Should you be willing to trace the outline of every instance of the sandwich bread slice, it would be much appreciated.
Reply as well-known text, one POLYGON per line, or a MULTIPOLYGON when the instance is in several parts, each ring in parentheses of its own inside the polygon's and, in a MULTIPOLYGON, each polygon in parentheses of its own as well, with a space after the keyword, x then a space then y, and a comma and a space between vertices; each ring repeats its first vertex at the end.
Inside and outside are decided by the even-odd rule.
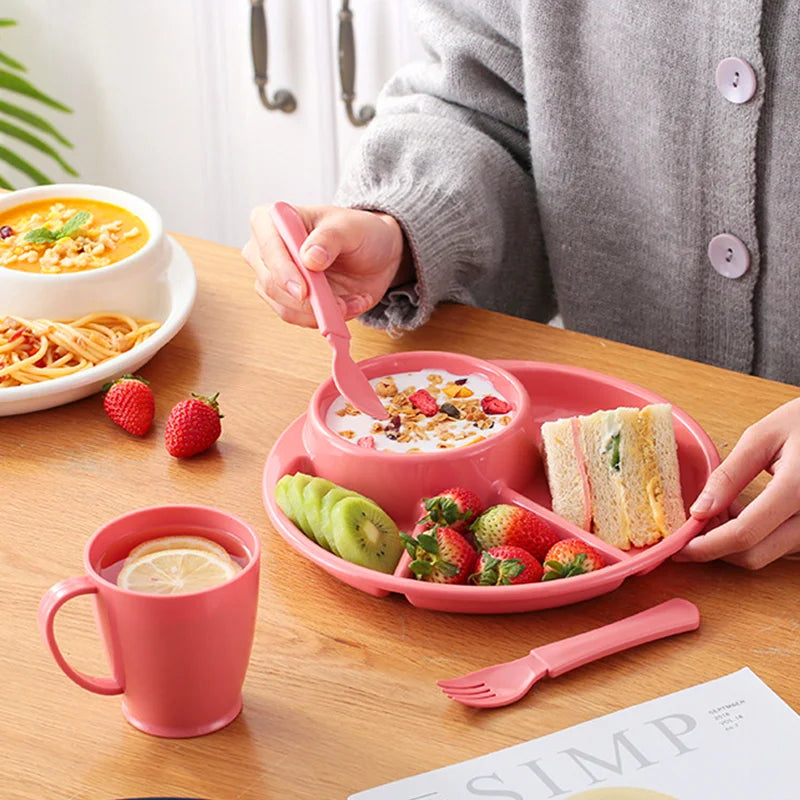
POLYGON ((554 512, 612 545, 625 550, 652 544, 669 535, 682 525, 686 518, 681 491, 679 469, 671 407, 667 404, 652 404, 642 408, 624 407, 546 422, 541 427, 545 466, 554 512))

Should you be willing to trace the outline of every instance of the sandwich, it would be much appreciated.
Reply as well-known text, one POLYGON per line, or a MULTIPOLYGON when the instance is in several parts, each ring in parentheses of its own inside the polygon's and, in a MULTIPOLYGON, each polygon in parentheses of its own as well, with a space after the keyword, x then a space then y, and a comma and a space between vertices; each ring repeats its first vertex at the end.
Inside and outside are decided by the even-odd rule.
POLYGON ((623 407, 543 423, 541 429, 545 469, 555 513, 608 543, 623 550, 650 545, 673 533, 686 519, 681 490, 677 451, 671 407, 667 404, 653 404, 641 408, 623 407))

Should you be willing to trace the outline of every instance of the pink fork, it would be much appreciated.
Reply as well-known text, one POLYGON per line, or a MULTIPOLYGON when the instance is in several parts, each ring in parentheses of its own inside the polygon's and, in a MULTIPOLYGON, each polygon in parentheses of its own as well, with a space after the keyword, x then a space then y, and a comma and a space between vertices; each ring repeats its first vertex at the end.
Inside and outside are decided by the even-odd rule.
POLYGON ((671 635, 696 629, 699 625, 699 611, 694 604, 684 599, 675 598, 613 623, 533 649, 529 654, 516 660, 488 667, 455 679, 436 681, 448 698, 468 706, 486 708, 508 705, 523 697, 535 682, 546 676, 555 677, 577 667, 611 654, 671 635))

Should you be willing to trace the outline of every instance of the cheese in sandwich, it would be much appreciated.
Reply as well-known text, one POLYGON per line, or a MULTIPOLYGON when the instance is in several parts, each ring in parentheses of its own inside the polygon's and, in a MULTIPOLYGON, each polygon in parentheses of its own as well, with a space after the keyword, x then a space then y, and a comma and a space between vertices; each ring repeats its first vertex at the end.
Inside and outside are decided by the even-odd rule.
POLYGON ((650 545, 669 535, 682 525, 686 517, 681 491, 677 451, 671 408, 668 404, 654 404, 641 408, 623 407, 543 423, 541 430, 546 471, 554 512, 620 549, 650 545))

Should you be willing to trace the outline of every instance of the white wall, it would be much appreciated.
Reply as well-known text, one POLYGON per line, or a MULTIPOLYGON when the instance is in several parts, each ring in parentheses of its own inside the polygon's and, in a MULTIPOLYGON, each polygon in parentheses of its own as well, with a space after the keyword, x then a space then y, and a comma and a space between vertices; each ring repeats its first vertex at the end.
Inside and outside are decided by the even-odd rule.
MULTIPOLYGON (((168 229, 240 246, 248 235, 247 215, 255 204, 281 199, 298 203, 328 203, 334 190, 341 161, 360 133, 345 122, 340 100, 336 54, 337 0, 267 0, 270 92, 287 87, 297 95, 299 109, 291 115, 263 109, 254 86, 250 44, 250 1, 240 0, 5 0, 1 15, 19 20, 19 27, 0 29, 0 48, 29 67, 28 77, 37 87, 74 108, 75 114, 65 115, 19 98, 19 102, 47 118, 75 143, 75 149, 64 154, 80 173, 80 180, 117 186, 145 197, 160 209, 168 229)), ((412 37, 405 27, 404 0, 352 0, 357 39, 358 103, 373 102, 380 86, 398 64, 410 57, 412 37)), ((12 147, 39 165, 54 180, 70 179, 57 166, 16 142, 12 147)), ((7 175, 20 186, 29 182, 11 173, 7 175)))

